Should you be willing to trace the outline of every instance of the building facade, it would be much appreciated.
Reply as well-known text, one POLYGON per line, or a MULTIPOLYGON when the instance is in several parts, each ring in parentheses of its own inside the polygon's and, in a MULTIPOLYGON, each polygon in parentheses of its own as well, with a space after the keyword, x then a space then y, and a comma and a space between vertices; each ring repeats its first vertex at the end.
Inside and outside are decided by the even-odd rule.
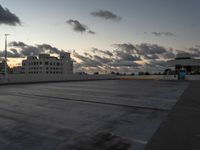
POLYGON ((22 66, 16 66, 12 68, 10 70, 11 75, 12 74, 22 74, 22 66))
POLYGON ((185 71, 187 75, 188 74, 200 74, 200 59, 196 59, 192 58, 190 54, 186 53, 179 53, 181 54, 177 54, 176 58, 173 60, 171 60, 167 62, 168 66, 169 67, 173 69, 175 69, 175 73, 178 74, 181 72, 185 71))
POLYGON ((48 54, 41 54, 38 56, 28 56, 27 59, 22 61, 22 73, 25 74, 38 74, 42 75, 51 74, 73 74, 73 61, 71 60, 70 53, 62 52, 60 54, 60 58, 55 57, 48 54))

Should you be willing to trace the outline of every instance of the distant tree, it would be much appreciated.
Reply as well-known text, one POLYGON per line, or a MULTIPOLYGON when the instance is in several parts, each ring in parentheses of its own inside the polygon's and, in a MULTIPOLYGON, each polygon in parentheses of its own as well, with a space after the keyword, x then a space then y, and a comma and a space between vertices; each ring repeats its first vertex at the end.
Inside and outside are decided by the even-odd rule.
POLYGON ((139 72, 138 75, 144 75, 146 73, 142 72, 139 72))
POLYGON ((119 75, 117 76, 121 75, 118 71, 116 74, 117 75, 119 75))
POLYGON ((112 75, 116 74, 113 70, 111 73, 112 74, 114 74, 112 75))
POLYGON ((99 72, 94 72, 94 75, 99 75, 99 72))
POLYGON ((136 73, 131 73, 131 76, 134 76, 135 74, 136 73))
POLYGON ((87 75, 87 73, 85 72, 79 72, 80 75, 87 75))
POLYGON ((149 72, 145 72, 145 75, 150 75, 150 73, 149 72))

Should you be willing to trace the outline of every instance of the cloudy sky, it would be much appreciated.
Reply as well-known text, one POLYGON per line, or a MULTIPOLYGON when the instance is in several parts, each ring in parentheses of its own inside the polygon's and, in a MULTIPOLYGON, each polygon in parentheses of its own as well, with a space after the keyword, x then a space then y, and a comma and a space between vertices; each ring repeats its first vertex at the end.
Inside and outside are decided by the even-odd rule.
MULTIPOLYGON (((89 69, 94 71, 99 70, 108 70, 108 66, 117 71, 131 72, 141 70, 159 70, 163 68, 166 60, 173 58, 176 53, 183 51, 189 51, 194 57, 199 57, 200 52, 200 8, 200 0, 13 0, 0 0, 0 50, 4 50, 4 34, 9 32, 10 36, 8 38, 10 42, 9 47, 10 64, 14 64, 18 62, 18 58, 22 58, 28 55, 35 55, 46 52, 53 54, 58 54, 60 50, 75 50, 73 56, 76 61, 76 69, 89 69)), ((1 57, 4 53, 0 51, 1 57)))

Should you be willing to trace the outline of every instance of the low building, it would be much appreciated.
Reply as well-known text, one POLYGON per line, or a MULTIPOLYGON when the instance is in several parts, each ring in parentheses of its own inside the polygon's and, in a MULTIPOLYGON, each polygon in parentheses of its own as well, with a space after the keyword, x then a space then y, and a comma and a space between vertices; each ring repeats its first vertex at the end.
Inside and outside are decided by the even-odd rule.
POLYGON ((25 74, 73 74, 73 62, 70 57, 70 53, 62 52, 60 54, 60 58, 55 57, 48 54, 41 54, 38 56, 31 56, 27 57, 27 59, 22 61, 22 73, 25 74))
POLYGON ((175 60, 171 60, 167 62, 169 68, 173 68, 174 69, 176 74, 180 74, 179 73, 185 70, 186 74, 200 74, 200 59, 198 59, 192 58, 190 54, 188 53, 179 53, 178 55, 177 53, 175 60))
MULTIPOLYGON (((0 61, 0 74, 5 74, 5 63, 4 59, 1 63, 0 61)), ((10 72, 10 68, 7 63, 6 67, 7 65, 6 69, 7 67, 7 72, 10 72)))
POLYGON ((22 66, 16 66, 10 69, 11 70, 11 74, 22 74, 22 66))

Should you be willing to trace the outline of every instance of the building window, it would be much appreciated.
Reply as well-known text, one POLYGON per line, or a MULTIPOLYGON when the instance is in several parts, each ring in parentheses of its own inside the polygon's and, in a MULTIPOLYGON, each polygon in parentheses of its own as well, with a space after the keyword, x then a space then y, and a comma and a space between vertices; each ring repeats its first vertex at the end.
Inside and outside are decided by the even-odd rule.
POLYGON ((50 63, 46 62, 45 61, 45 65, 48 65, 50 63))

